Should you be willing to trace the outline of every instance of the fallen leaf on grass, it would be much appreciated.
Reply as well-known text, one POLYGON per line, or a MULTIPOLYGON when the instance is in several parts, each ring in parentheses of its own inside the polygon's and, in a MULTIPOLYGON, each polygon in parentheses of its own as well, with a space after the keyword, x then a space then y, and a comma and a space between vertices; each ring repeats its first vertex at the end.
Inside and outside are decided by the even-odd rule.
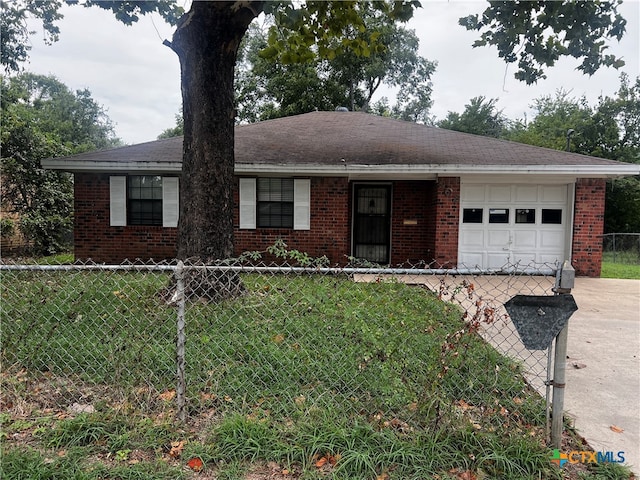
POLYGON ((330 467, 334 467, 338 462, 342 456, 340 454, 334 455, 326 454, 322 456, 318 455, 314 456, 315 463, 314 464, 316 468, 321 469, 324 467, 326 468, 330 467))
POLYGON ((469 470, 465 470, 467 471, 457 473, 456 477, 461 480, 477 480, 477 476, 471 471, 469 470))
POLYGON ((169 452, 169 456, 173 458, 178 458, 180 457, 183 450, 186 442, 184 441, 178 441, 176 442, 171 442, 171 448, 169 452))
POLYGON ((611 425, 609 429, 616 433, 620 433, 624 432, 624 429, 615 425, 611 425))
POLYGON ((200 472, 203 468, 204 465, 202 460, 197 457, 193 457, 195 458, 191 458, 187 463, 187 466, 192 470, 196 472, 200 472))
POLYGON ((176 395, 176 391, 174 390, 168 390, 158 395, 158 398, 165 401, 170 401, 174 399, 176 395))

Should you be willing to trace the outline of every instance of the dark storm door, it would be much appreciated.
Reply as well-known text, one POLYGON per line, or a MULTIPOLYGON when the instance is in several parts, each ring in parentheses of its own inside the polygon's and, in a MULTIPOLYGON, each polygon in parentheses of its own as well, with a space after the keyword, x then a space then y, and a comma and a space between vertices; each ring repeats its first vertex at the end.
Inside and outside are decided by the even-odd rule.
POLYGON ((353 256, 373 262, 383 264, 389 263, 390 237, 391 185, 361 185, 355 184, 354 189, 354 207, 353 256))

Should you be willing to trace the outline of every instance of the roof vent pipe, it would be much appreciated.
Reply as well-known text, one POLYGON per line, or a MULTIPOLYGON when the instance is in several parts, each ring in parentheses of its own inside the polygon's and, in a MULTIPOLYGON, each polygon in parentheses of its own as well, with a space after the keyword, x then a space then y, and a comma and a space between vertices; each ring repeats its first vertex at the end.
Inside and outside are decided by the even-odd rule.
POLYGON ((575 132, 575 130, 574 129, 570 129, 567 131, 566 138, 566 151, 569 152, 570 150, 570 141, 571 137, 575 132))
POLYGON ((338 106, 335 110, 335 111, 340 112, 347 112, 350 110, 347 107, 343 106, 338 106))

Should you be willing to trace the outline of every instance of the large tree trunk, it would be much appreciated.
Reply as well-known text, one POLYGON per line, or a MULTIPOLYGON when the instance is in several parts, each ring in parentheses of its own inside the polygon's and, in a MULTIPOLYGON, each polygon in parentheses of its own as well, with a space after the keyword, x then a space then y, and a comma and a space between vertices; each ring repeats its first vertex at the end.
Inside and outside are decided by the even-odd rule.
POLYGON ((234 69, 239 45, 250 23, 262 10, 264 2, 258 1, 194 1, 189 12, 180 20, 171 45, 180 59, 184 126, 183 161, 180 194, 180 212, 178 228, 178 259, 197 258, 205 261, 230 257, 233 253, 233 194, 234 172, 234 69))

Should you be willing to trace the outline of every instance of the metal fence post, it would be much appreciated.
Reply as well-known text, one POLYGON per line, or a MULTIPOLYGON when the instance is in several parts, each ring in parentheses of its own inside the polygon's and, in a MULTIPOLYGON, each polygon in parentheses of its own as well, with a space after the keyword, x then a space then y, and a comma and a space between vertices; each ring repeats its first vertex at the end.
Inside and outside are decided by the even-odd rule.
POLYGON ((184 422, 186 419, 186 404, 185 393, 186 389, 185 376, 185 306, 184 283, 184 264, 180 260, 175 271, 176 283, 176 290, 175 294, 177 303, 177 346, 176 351, 177 373, 176 399, 177 403, 177 416, 179 420, 184 422))
MULTIPOLYGON (((551 442, 554 448, 560 449, 562 444, 563 420, 564 399, 565 387, 566 358, 568 335, 568 322, 556 337, 555 344, 553 387, 552 420, 551 431, 551 442)), ((556 292, 560 294, 569 294, 574 285, 575 271, 569 262, 565 261, 561 268, 561 272, 559 278, 559 282, 556 286, 556 292)))

